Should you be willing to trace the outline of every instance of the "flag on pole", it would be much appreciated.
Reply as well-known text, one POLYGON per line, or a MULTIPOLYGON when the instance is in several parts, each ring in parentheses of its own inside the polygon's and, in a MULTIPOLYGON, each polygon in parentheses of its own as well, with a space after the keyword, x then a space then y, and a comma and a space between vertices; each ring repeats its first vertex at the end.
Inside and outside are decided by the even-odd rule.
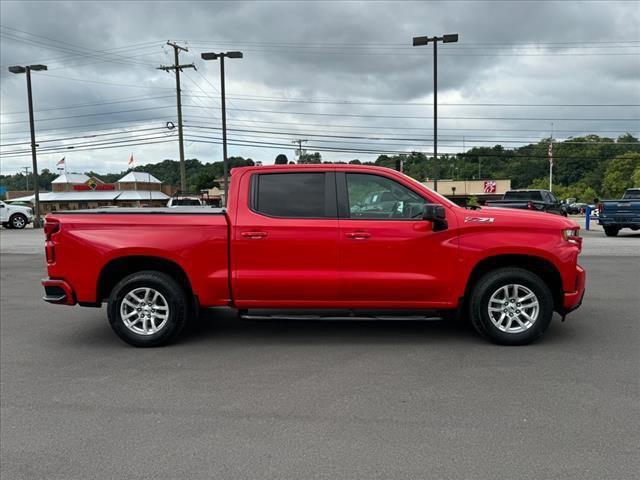
POLYGON ((553 166, 553 143, 549 143, 548 152, 548 158, 550 166, 553 166))
POLYGON ((65 157, 63 157, 63 158, 59 160, 56 164, 56 166, 64 166, 65 164, 65 157))
POLYGON ((131 153, 129 160, 128 161, 128 166, 129 166, 133 165, 134 161, 133 153, 132 155, 131 153))

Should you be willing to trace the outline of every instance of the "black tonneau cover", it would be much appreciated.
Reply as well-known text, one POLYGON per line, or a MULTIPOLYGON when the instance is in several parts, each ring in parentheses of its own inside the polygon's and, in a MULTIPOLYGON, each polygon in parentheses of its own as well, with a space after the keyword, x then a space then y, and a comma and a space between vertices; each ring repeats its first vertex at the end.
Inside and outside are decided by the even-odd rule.
POLYGON ((129 208, 103 208, 76 210, 64 210, 50 213, 57 215, 60 214, 154 214, 177 215, 191 214, 214 215, 224 215, 227 209, 221 208, 216 208, 204 206, 178 206, 176 207, 151 207, 129 208))

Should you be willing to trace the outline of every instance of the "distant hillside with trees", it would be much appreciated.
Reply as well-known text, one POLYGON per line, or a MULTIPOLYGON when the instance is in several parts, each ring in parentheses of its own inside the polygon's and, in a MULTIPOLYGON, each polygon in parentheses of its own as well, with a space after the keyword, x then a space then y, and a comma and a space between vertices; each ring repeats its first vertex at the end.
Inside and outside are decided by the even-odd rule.
MULTIPOLYGON (((640 141, 628 133, 615 139, 593 135, 573 138, 560 142, 554 142, 553 150, 554 164, 554 193, 561 198, 575 197, 581 201, 592 202, 595 197, 618 198, 627 187, 640 186, 640 141)), ((511 149, 498 145, 490 147, 475 147, 462 154, 440 156, 440 178, 458 180, 511 178, 513 188, 548 188, 549 165, 547 155, 550 138, 537 143, 511 149)), ((380 155, 374 162, 362 162, 356 158, 348 163, 355 164, 372 164, 393 168, 402 159, 405 173, 421 181, 433 177, 433 160, 419 151, 395 156, 380 155)), ((197 159, 185 160, 188 189, 194 191, 213 187, 216 179, 222 178, 222 162, 203 163, 197 159)), ((160 163, 143 165, 132 170, 151 173, 164 183, 176 185, 180 184, 179 162, 174 160, 164 160, 160 163)), ((0 183, 8 190, 25 190, 26 178, 21 172, 13 175, 0 175, 0 183)), ((50 190, 52 180, 58 175, 45 169, 40 172, 40 189, 50 190)), ((126 174, 128 170, 117 173, 99 174, 90 171, 84 173, 95 176, 110 184, 126 174)), ((301 163, 330 163, 318 152, 302 154, 301 163)), ((255 164, 253 160, 240 157, 229 157, 230 168, 255 164)), ((283 164, 287 157, 281 158, 283 164)))

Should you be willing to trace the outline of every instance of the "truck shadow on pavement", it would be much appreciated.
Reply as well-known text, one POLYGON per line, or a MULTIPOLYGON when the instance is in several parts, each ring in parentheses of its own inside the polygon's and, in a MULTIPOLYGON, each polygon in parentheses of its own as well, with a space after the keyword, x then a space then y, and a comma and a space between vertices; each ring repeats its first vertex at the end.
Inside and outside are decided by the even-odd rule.
MULTIPOLYGON (((178 342, 181 345, 201 343, 236 343, 245 345, 254 344, 303 344, 307 343, 340 344, 360 344, 365 343, 382 344, 426 344, 430 343, 473 344, 487 344, 466 321, 440 320, 340 320, 336 321, 316 320, 287 320, 283 319, 251 320, 239 319, 232 313, 210 310, 201 313, 200 317, 195 319, 178 342)), ((565 328, 561 328, 558 316, 556 316, 544 341, 562 342, 573 335, 565 328)))

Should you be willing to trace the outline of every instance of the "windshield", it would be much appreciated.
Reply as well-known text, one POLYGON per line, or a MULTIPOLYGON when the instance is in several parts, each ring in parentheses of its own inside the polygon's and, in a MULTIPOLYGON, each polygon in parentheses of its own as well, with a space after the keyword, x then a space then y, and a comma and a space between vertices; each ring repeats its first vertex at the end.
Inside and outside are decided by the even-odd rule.
POLYGON ((640 199, 640 190, 636 189, 637 190, 627 190, 624 194, 622 198, 625 199, 640 199))

